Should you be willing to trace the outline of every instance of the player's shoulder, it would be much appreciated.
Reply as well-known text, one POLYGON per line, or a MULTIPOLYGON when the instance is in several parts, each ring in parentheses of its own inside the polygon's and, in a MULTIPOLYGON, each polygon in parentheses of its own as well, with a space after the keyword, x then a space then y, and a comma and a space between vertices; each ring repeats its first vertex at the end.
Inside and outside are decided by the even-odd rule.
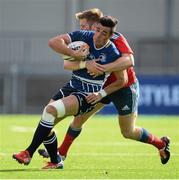
POLYGON ((81 30, 77 30, 69 33, 67 34, 74 35, 78 35, 89 36, 93 36, 94 35, 94 31, 81 30))
POLYGON ((119 54, 119 52, 115 45, 111 40, 108 45, 109 46, 106 46, 108 50, 106 51, 110 52, 108 53, 112 55, 114 53, 115 54, 119 54))
POLYGON ((114 32, 113 37, 112 35, 111 39, 113 42, 117 40, 126 40, 125 36, 121 33, 119 32, 114 32))
POLYGON ((114 33, 111 38, 112 42, 113 41, 121 37, 122 35, 122 34, 118 32, 114 32, 114 33))
POLYGON ((82 34, 85 35, 89 36, 93 36, 95 32, 94 31, 84 30, 78 30, 77 32, 82 34))
POLYGON ((70 36, 72 42, 75 41, 83 41, 87 43, 91 42, 93 38, 94 32, 92 31, 78 30, 77 31, 73 31, 73 32, 67 34, 70 36))
POLYGON ((114 42, 111 38, 110 41, 109 41, 107 46, 106 47, 112 48, 116 49, 116 47, 114 42))

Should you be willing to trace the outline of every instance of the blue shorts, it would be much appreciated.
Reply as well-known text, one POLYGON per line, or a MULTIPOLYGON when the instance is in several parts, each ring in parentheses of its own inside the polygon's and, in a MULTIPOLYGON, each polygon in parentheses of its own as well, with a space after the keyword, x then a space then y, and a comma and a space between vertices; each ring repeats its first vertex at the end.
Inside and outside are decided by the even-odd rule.
POLYGON ((65 86, 58 90, 56 94, 55 93, 53 97, 52 95, 52 99, 55 101, 61 99, 70 95, 73 95, 77 97, 79 104, 79 108, 78 112, 75 116, 84 114, 89 112, 94 109, 94 107, 97 105, 94 105, 87 103, 86 98, 86 96, 89 95, 83 92, 79 91, 71 86, 70 83, 67 83, 65 86))
POLYGON ((119 115, 126 115, 130 114, 134 112, 137 112, 138 108, 139 94, 139 85, 138 80, 137 82, 128 87, 124 88, 121 89, 115 92, 108 96, 104 97, 101 101, 101 103, 106 104, 113 103, 119 115))

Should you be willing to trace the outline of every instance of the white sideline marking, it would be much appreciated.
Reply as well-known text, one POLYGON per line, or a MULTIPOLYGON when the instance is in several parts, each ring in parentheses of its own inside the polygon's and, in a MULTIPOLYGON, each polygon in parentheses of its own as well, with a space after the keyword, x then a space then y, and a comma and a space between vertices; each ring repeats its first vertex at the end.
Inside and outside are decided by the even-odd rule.
MULTIPOLYGON (((11 128, 11 131, 15 132, 26 133, 31 132, 35 132, 35 129, 37 128, 31 127, 17 126, 11 126, 10 130, 11 128)), ((57 133, 59 131, 55 130, 53 130, 57 133)))
POLYGON ((12 126, 11 129, 11 131, 16 132, 26 133, 29 132, 34 132, 35 130, 35 128, 30 127, 16 126, 12 126))

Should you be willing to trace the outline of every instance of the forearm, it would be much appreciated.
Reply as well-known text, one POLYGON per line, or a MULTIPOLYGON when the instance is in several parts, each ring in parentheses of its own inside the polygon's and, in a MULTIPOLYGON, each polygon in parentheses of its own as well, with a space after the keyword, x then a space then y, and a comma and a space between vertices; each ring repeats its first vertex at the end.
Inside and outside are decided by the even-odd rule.
POLYGON ((114 72, 117 78, 117 80, 112 83, 104 88, 104 92, 105 91, 107 95, 109 95, 118 90, 124 87, 128 82, 128 78, 126 70, 119 72, 114 72))
POLYGON ((124 84, 123 81, 119 80, 116 80, 116 81, 104 88, 104 89, 107 94, 108 95, 109 95, 118 90, 122 88, 123 86, 124 88, 124 84))
POLYGON ((128 80, 128 78, 126 70, 125 71, 117 72, 115 72, 117 76, 117 80, 101 90, 95 93, 93 93, 87 96, 86 99, 88 103, 94 104, 98 102, 104 97, 111 94, 112 93, 122 88, 127 84, 128 80))
POLYGON ((86 64, 86 62, 84 61, 64 61, 64 69, 69 70, 73 70, 71 71, 75 70, 84 69, 86 64))
POLYGON ((119 58, 115 61, 111 63, 104 65, 103 64, 105 71, 105 72, 109 72, 120 71, 127 69, 133 66, 134 66, 134 58, 132 54, 124 54, 123 56, 119 58))
POLYGON ((69 41, 68 37, 65 36, 67 35, 60 35, 62 36, 58 36, 50 39, 48 43, 49 45, 55 52, 69 56, 73 56, 73 50, 68 47, 67 44, 68 42, 69 44, 70 39, 69 41))

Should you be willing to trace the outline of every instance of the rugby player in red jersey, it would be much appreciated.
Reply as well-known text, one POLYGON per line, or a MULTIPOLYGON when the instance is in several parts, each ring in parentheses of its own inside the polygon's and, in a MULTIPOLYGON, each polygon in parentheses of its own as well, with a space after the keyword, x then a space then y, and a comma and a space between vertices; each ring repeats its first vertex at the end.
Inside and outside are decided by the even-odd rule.
MULTIPOLYGON (((122 54, 122 57, 115 61, 115 62, 104 65, 99 65, 96 61, 92 61, 89 63, 94 65, 92 66, 86 63, 86 68, 88 69, 89 73, 95 76, 104 72, 112 72, 105 83, 102 90, 98 93, 91 94, 87 98, 88 102, 93 103, 98 103, 95 109, 89 113, 82 116, 76 116, 70 125, 66 134, 64 140, 61 145, 58 149, 60 155, 65 159, 65 158, 70 147, 73 142, 79 135, 82 129, 82 125, 86 122, 89 117, 100 109, 106 104, 112 102, 116 108, 118 112, 118 116, 119 124, 121 131, 122 135, 126 138, 135 140, 154 145, 159 151, 160 156, 162 164, 166 164, 170 158, 169 145, 170 141, 168 137, 159 138, 150 133, 145 129, 140 127, 136 127, 135 123, 137 118, 137 113, 139 93, 139 87, 138 83, 133 66, 134 64, 133 52, 125 38, 121 33, 115 32, 112 39, 116 46, 122 54), (117 78, 114 72, 125 70, 126 68, 128 81, 124 87, 120 87, 120 79, 117 78), (110 86, 110 85, 116 88, 117 91, 107 96, 108 92, 109 91, 105 88, 110 86)), ((92 9, 75 14, 80 23, 80 28, 87 30, 95 29, 98 17, 102 16, 102 12, 98 9, 92 9), (95 14, 93 20, 91 14, 95 14)), ((45 149, 40 149, 39 152, 43 157, 50 157, 45 149)), ((67 65, 66 69, 72 70, 67 65)))

